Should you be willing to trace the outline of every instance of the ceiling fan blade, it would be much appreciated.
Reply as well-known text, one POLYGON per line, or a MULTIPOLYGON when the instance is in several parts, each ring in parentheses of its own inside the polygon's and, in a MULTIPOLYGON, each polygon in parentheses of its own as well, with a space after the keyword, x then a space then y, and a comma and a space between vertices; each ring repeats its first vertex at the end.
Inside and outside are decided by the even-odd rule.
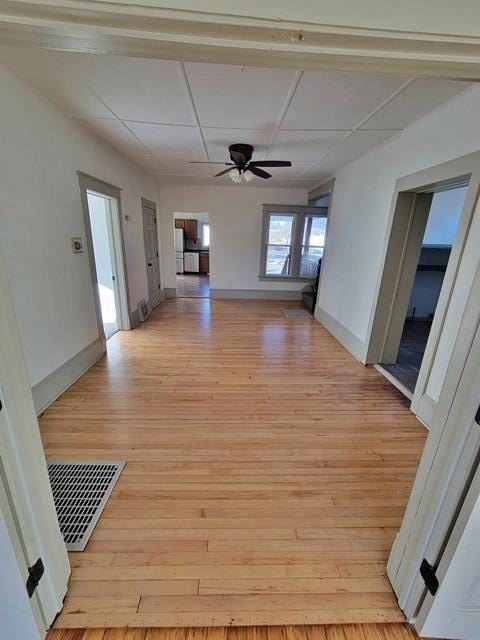
POLYGON ((216 174, 215 175, 214 177, 218 177, 223 175, 231 171, 234 167, 230 167, 216 174))
POLYGON ((193 164, 210 164, 225 165, 229 165, 234 166, 234 163, 224 162, 218 162, 200 161, 191 161, 188 163, 193 164))
POLYGON ((288 167, 293 165, 290 161, 280 161, 270 160, 267 160, 263 161, 252 161, 249 166, 266 167, 288 167))
POLYGON ((250 164, 248 167, 249 171, 257 176, 262 178, 267 179, 271 177, 271 174, 268 173, 257 167, 250 164))

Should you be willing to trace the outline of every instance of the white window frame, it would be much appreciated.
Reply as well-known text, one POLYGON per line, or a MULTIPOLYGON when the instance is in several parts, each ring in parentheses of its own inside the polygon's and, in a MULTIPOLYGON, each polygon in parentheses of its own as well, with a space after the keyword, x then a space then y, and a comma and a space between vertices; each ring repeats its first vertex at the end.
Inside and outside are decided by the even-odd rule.
MULTIPOLYGON (((261 243, 259 279, 269 281, 299 281, 310 282, 316 278, 297 275, 299 274, 303 242, 303 234, 305 218, 311 216, 322 218, 328 218, 328 208, 324 207, 288 205, 263 204, 263 210, 262 233, 261 243), (273 215, 288 215, 293 216, 291 246, 290 267, 291 275, 277 274, 268 274, 266 273, 270 217, 273 215)), ((326 240, 323 248, 325 253, 326 240)))

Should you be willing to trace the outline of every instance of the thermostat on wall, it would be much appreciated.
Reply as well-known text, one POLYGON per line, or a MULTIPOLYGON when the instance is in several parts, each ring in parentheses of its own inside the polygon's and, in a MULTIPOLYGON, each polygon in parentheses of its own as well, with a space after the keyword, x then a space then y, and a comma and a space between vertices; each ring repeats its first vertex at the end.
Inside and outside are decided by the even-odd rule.
POLYGON ((83 253, 84 249, 83 248, 83 242, 81 237, 72 237, 71 240, 72 249, 73 253, 83 253))

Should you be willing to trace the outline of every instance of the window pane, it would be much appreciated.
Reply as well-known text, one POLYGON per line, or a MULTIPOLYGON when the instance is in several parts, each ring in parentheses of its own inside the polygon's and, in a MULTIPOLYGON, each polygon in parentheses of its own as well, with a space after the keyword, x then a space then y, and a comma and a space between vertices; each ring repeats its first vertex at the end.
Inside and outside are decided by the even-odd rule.
POLYGON ((323 247, 325 243, 325 238, 327 218, 323 217, 307 216, 305 218, 303 236, 303 246, 312 246, 323 247))
POLYGON ((202 227, 202 245, 205 247, 209 247, 210 243, 210 228, 209 224, 203 224, 202 227))
POLYGON ((268 245, 291 245, 293 221, 294 220, 293 216, 272 214, 269 219, 268 245))
POLYGON ((302 277, 308 277, 315 278, 317 274, 318 264, 319 259, 323 256, 323 247, 305 247, 305 245, 302 249, 302 255, 301 257, 299 275, 302 277))
POLYGON ((267 248, 266 273, 268 275, 290 275, 290 247, 270 245, 267 248))

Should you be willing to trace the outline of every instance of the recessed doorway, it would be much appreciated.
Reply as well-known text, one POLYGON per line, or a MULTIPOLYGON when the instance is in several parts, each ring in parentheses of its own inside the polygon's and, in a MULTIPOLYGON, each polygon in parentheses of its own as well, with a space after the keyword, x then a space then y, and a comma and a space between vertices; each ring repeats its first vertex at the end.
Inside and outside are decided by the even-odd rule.
MULTIPOLYGON (((467 188, 463 186, 430 194, 431 201, 421 245, 420 254, 418 258, 399 344, 388 344, 397 339, 392 335, 387 336, 384 357, 381 362, 381 367, 411 394, 414 392, 445 276, 452 248, 454 244, 464 204, 467 188)), ((410 278, 410 274, 405 274, 405 278, 410 278)))
POLYGON ((210 222, 208 213, 195 213, 175 212, 174 218, 175 263, 176 269, 176 297, 210 298, 210 222))
POLYGON ((130 329, 128 296, 121 215, 120 189, 89 176, 79 173, 79 177, 86 232, 86 244, 89 257, 91 275, 99 333, 108 340, 119 330, 126 330, 130 329))

